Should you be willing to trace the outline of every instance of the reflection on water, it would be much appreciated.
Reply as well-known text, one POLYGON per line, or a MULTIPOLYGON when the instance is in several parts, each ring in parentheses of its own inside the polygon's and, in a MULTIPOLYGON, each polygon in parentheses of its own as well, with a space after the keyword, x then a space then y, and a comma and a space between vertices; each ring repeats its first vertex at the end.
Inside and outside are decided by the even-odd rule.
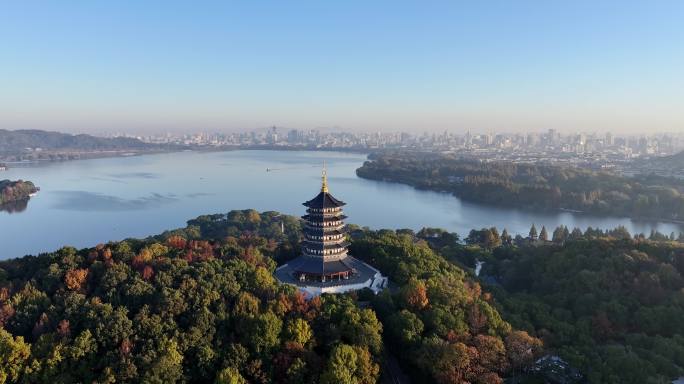
POLYGON ((527 234, 533 222, 539 230, 543 224, 550 232, 560 224, 585 229, 589 226, 596 228, 613 228, 622 224, 632 233, 648 233, 654 228, 664 233, 679 232, 683 228, 673 224, 635 221, 625 218, 597 217, 561 212, 533 212, 467 203, 447 194, 416 190, 409 186, 361 179, 355 176, 355 170, 366 160, 364 155, 324 152, 263 151, 231 151, 207 153, 188 152, 120 158, 96 159, 15 167, 5 172, 7 178, 30 180, 41 186, 41 191, 29 204, 12 208, 13 216, 0 211, 0 259, 53 250, 65 245, 83 247, 128 237, 144 237, 186 225, 186 221, 200 215, 239 209, 253 208, 261 211, 272 210, 294 215, 303 215, 304 209, 301 203, 315 195, 320 187, 320 170, 324 160, 327 164, 331 192, 348 204, 345 209, 351 223, 374 228, 410 228, 418 231, 423 226, 440 227, 466 236, 470 229, 496 226, 513 234, 527 234))
POLYGON ((160 175, 155 173, 147 172, 129 172, 127 173, 122 173, 110 174, 109 176, 114 177, 112 178, 127 179, 133 179, 137 178, 148 179, 155 179, 160 177, 160 175))
POLYGON ((128 199, 106 194, 83 191, 55 191, 54 193, 57 199, 52 207, 63 210, 84 211, 110 211, 133 210, 142 210, 157 207, 163 204, 167 204, 178 200, 173 194, 165 195, 154 193, 150 195, 136 198, 128 199))
POLYGON ((27 199, 8 202, 0 205, 0 210, 11 214, 16 213, 22 212, 27 209, 28 202, 31 198, 27 198, 27 199))
POLYGON ((199 192, 195 193, 188 193, 183 196, 190 198, 194 198, 213 195, 212 193, 208 193, 199 192))

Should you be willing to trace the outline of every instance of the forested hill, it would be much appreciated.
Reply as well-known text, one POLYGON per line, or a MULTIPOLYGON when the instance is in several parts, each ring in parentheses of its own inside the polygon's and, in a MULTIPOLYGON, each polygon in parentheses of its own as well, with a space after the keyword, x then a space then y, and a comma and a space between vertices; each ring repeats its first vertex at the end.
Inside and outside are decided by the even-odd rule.
POLYGON ((38 130, 0 130, 0 159, 17 160, 37 158, 42 158, 56 151, 77 153, 82 152, 105 151, 141 150, 158 148, 156 145, 148 144, 134 138, 103 138, 82 134, 76 135, 38 130))
POLYGON ((623 228, 609 231, 555 229, 552 241, 543 235, 515 239, 493 228, 472 231, 462 242, 456 234, 437 229, 369 231, 350 225, 351 252, 389 276, 394 286, 375 297, 369 290, 347 295, 327 295, 307 300, 291 287, 278 284, 271 275, 276 265, 296 256, 301 235, 300 219, 275 213, 249 210, 197 217, 185 227, 143 240, 131 239, 79 250, 67 247, 51 253, 0 262, 0 383, 122 382, 309 383, 375 383, 387 372, 384 360, 388 352, 399 358, 401 368, 417 383, 502 383, 505 377, 516 383, 666 383, 684 373, 684 245, 658 233, 633 238, 623 228), (480 273, 484 288, 464 269, 475 268, 476 261, 484 262, 480 273))
MULTIPOLYGON (((513 239, 493 228, 472 231, 463 244, 457 243, 455 235, 439 230, 421 231, 418 236, 426 239, 435 250, 451 261, 474 268, 477 260, 481 263, 480 278, 488 283, 484 288, 493 292, 503 316, 515 327, 527 330, 543 339, 545 347, 557 354, 572 366, 581 370, 590 383, 636 384, 651 383, 669 384, 673 379, 684 375, 684 238, 675 239, 655 231, 648 239, 640 235, 633 237, 623 228, 607 231, 589 229, 584 232, 560 227, 553 231, 553 239, 545 240, 543 236, 513 239)), ((549 361, 547 368, 568 378, 573 374, 565 365, 549 361)), ((575 381, 550 381, 554 383, 569 383, 575 381)))
POLYGON ((658 157, 647 159, 640 159, 633 161, 627 169, 631 172, 648 173, 654 173, 654 174, 684 179, 684 151, 670 156, 658 157))
POLYGON ((406 232, 353 230, 353 253, 380 268, 397 286, 375 298, 369 291, 346 295, 327 295, 307 300, 292 287, 278 284, 271 275, 276 265, 297 255, 301 220, 272 212, 260 213, 250 210, 200 217, 188 222, 188 227, 143 240, 127 240, 79 250, 67 247, 51 253, 0 262, 0 383, 133 382, 162 383, 376 383, 384 371, 383 350, 388 346, 402 359, 402 368, 418 383, 503 383, 502 378, 525 373, 542 351, 541 342, 524 331, 515 331, 496 311, 492 296, 482 291, 478 283, 433 251, 424 241, 406 232))
POLYGON ((83 149, 87 150, 100 149, 144 148, 150 145, 134 138, 104 138, 83 134, 74 135, 56 132, 37 130, 18 130, 14 131, 4 130, 0 130, 0 151, 5 152, 25 148, 62 149, 83 149))
POLYGON ((564 209, 601 214, 678 221, 684 220, 684 180, 648 175, 627 178, 611 173, 576 168, 529 164, 517 164, 509 162, 483 162, 444 155, 431 155, 404 152, 378 155, 357 170, 358 177, 404 183, 418 188, 448 192, 466 200, 482 203, 528 209, 556 210, 564 209))

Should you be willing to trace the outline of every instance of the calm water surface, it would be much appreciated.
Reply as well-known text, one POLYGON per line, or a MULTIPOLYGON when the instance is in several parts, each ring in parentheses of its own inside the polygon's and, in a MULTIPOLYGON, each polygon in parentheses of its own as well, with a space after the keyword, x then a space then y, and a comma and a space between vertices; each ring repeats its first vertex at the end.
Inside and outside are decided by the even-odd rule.
POLYGON ((602 218, 566 213, 541 213, 491 207, 463 202, 451 195, 415 190, 409 186, 359 179, 354 172, 365 160, 364 155, 320 152, 265 151, 234 151, 207 153, 185 152, 168 154, 86 160, 18 167, 0 173, 0 178, 33 180, 41 189, 23 212, 0 212, 0 259, 54 250, 64 245, 84 247, 129 237, 144 237, 182 226, 190 219, 202 214, 223 213, 236 209, 274 210, 295 215, 304 214, 302 203, 317 194, 320 186, 320 169, 324 159, 327 163, 331 193, 349 204, 346 209, 349 222, 373 228, 411 228, 417 230, 425 226, 440 227, 463 234, 474 228, 495 226, 526 235, 532 223, 552 229, 561 224, 584 229, 588 226, 606 228, 624 225, 631 232, 649 232, 654 228, 666 233, 683 231, 682 226, 665 223, 639 222, 624 218, 602 218))

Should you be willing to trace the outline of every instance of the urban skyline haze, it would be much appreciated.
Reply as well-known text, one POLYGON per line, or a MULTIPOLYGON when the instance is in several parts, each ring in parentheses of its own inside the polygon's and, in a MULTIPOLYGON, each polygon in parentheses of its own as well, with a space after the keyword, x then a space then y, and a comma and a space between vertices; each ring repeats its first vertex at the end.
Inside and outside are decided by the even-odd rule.
POLYGON ((684 44, 684 2, 580 1, 566 3, 537 1, 472 3, 458 2, 351 1, 345 2, 161 2, 129 3, 73 1, 59 2, 5 3, 0 14, 0 129, 42 129, 73 132, 239 131, 274 125, 303 129, 334 127, 350 131, 425 131, 524 132, 554 129, 567 132, 588 131, 627 133, 684 132, 684 44))

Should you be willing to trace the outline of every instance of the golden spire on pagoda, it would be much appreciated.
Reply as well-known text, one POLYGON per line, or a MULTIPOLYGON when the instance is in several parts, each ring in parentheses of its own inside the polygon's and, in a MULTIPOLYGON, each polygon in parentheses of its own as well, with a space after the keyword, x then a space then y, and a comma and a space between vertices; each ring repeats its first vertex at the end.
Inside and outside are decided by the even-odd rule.
POLYGON ((322 183, 321 192, 327 193, 329 192, 327 180, 327 170, 326 168, 325 161, 324 161, 322 173, 322 183))

